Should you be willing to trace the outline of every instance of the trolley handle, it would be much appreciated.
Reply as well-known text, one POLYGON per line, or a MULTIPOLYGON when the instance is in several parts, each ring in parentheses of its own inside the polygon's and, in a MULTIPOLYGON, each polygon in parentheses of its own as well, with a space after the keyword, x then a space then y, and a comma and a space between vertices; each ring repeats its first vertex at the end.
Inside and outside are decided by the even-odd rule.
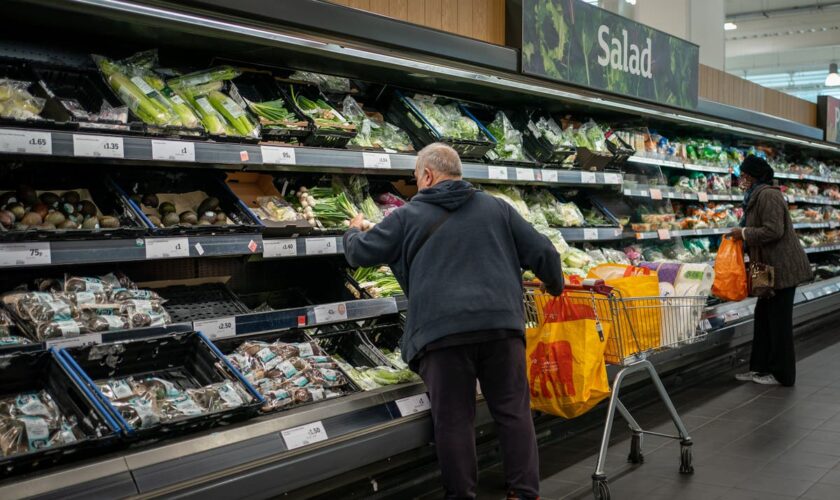
MULTIPOLYGON (((565 283, 564 287, 564 291, 568 290, 573 291, 586 291, 602 295, 609 296, 613 293, 614 288, 608 285, 601 279, 585 279, 580 283, 565 283)), ((527 288, 540 288, 543 284, 538 281, 527 281, 522 284, 527 288)))

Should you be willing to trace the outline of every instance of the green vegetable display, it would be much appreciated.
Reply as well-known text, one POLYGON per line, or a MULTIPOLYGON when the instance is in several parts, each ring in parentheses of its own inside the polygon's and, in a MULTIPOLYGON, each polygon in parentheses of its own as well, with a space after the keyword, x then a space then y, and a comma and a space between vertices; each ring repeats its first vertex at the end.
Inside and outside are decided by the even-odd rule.
POLYGON ((356 127, 349 122, 326 102, 319 98, 314 101, 297 92, 294 85, 290 85, 289 88, 291 97, 300 110, 314 121, 316 127, 319 128, 345 130, 353 131, 356 127))
POLYGON ((495 148, 488 153, 488 157, 492 160, 499 159, 517 161, 530 161, 523 151, 522 135, 519 131, 515 129, 510 121, 502 111, 498 111, 493 121, 487 127, 491 134, 497 141, 495 148))
POLYGON ((27 90, 31 83, 5 79, 0 79, 0 117, 20 120, 24 120, 38 118, 46 102, 44 99, 32 96, 27 90))
POLYGON ((149 86, 139 75, 132 78, 127 77, 128 70, 123 66, 100 56, 93 57, 106 81, 123 103, 145 123, 158 126, 180 125, 180 121, 171 109, 164 105, 155 97, 160 92, 149 86))
POLYGON ((301 130, 306 128, 307 123, 298 118, 295 114, 286 107, 286 102, 282 99, 262 102, 254 102, 246 100, 247 105, 259 119, 260 123, 264 128, 271 129, 277 128, 282 129, 286 129, 301 130))
POLYGON ((456 104, 441 105, 436 103, 434 97, 420 95, 416 95, 412 98, 406 98, 429 122, 438 132, 441 136, 454 139, 477 140, 481 139, 480 131, 475 121, 463 115, 456 104))
POLYGON ((367 148, 379 148, 388 151, 408 152, 413 151, 412 143, 409 137, 402 129, 385 121, 380 113, 366 113, 353 97, 349 95, 343 100, 343 115, 356 126, 357 134, 350 142, 351 145, 367 148))
POLYGON ((378 267, 358 268, 353 272, 352 277, 370 296, 375 298, 384 297, 390 297, 404 294, 400 286, 389 267, 388 266, 378 267))

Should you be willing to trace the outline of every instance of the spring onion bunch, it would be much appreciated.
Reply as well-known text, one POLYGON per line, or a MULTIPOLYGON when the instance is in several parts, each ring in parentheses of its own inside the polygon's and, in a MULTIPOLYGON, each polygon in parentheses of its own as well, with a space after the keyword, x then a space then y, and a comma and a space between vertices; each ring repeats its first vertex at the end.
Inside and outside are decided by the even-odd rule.
POLYGON ((384 297, 390 297, 403 294, 402 289, 390 269, 386 266, 381 267, 375 267, 359 268, 354 271, 352 277, 370 296, 375 298, 384 297))

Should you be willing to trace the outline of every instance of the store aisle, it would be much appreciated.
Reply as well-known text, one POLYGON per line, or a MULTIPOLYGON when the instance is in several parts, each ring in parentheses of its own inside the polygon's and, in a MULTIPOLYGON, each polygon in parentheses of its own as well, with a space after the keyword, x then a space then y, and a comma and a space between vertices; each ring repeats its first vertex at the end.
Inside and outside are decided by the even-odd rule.
MULTIPOLYGON (((679 476, 679 446, 677 442, 646 435, 644 442, 645 464, 628 465, 629 435, 619 417, 607 464, 613 500, 649 499, 758 500, 811 499, 827 500, 840 498, 840 340, 827 332, 819 335, 820 350, 799 360, 797 385, 793 388, 772 387, 737 382, 727 373, 679 393, 674 398, 694 441, 695 474, 691 476, 679 476)), ((543 499, 592 499, 591 480, 600 430, 594 430, 540 450, 543 499)), ((634 413, 642 426, 670 434, 673 428, 659 405, 651 405, 634 413)), ((498 498, 503 486, 501 467, 483 471, 480 481, 480 498, 498 498)))

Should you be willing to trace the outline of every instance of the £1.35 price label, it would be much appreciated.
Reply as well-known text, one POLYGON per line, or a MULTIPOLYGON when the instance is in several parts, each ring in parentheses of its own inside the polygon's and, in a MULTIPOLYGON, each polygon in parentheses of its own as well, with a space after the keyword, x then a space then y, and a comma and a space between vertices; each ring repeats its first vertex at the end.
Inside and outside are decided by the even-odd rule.
POLYGON ((114 158, 124 158, 124 143, 122 137, 73 134, 74 156, 81 157, 114 158))
POLYGON ((396 400, 395 402, 400 412, 400 415, 404 417, 432 409, 428 394, 425 393, 413 396, 396 400))
POLYGON ((195 162, 195 144, 191 142, 162 140, 152 140, 152 156, 154 160, 195 162))
POLYGON ((262 159, 264 164, 277 164, 296 165, 296 152, 294 148, 290 147, 260 146, 260 148, 262 159))
POLYGON ((145 249, 146 259, 159 259, 183 257, 189 257, 189 239, 185 237, 179 238, 149 238, 145 239, 145 249))
POLYGON ((288 450, 292 450, 315 443, 327 440, 328 438, 327 433, 321 421, 311 423, 281 431, 281 435, 288 450))
POLYGON ((10 153, 43 154, 47 155, 52 154, 52 137, 50 132, 39 132, 20 130, 4 130, 0 132, 0 151, 10 153))
POLYGON ((313 310, 315 321, 318 324, 329 323, 341 321, 345 321, 348 319, 346 303, 340 302, 341 303, 336 303, 320 305, 314 307, 313 310))
POLYGON ((211 340, 228 337, 236 335, 236 318, 232 316, 228 317, 219 318, 197 321, 193 321, 193 329, 201 332, 211 340))
POLYGON ((289 257, 293 257, 297 256, 297 241, 294 239, 265 239, 263 242, 263 256, 266 258, 289 257))
POLYGON ((15 243, 0 245, 0 267, 22 266, 51 265, 51 246, 49 242, 31 242, 29 243, 15 243))

